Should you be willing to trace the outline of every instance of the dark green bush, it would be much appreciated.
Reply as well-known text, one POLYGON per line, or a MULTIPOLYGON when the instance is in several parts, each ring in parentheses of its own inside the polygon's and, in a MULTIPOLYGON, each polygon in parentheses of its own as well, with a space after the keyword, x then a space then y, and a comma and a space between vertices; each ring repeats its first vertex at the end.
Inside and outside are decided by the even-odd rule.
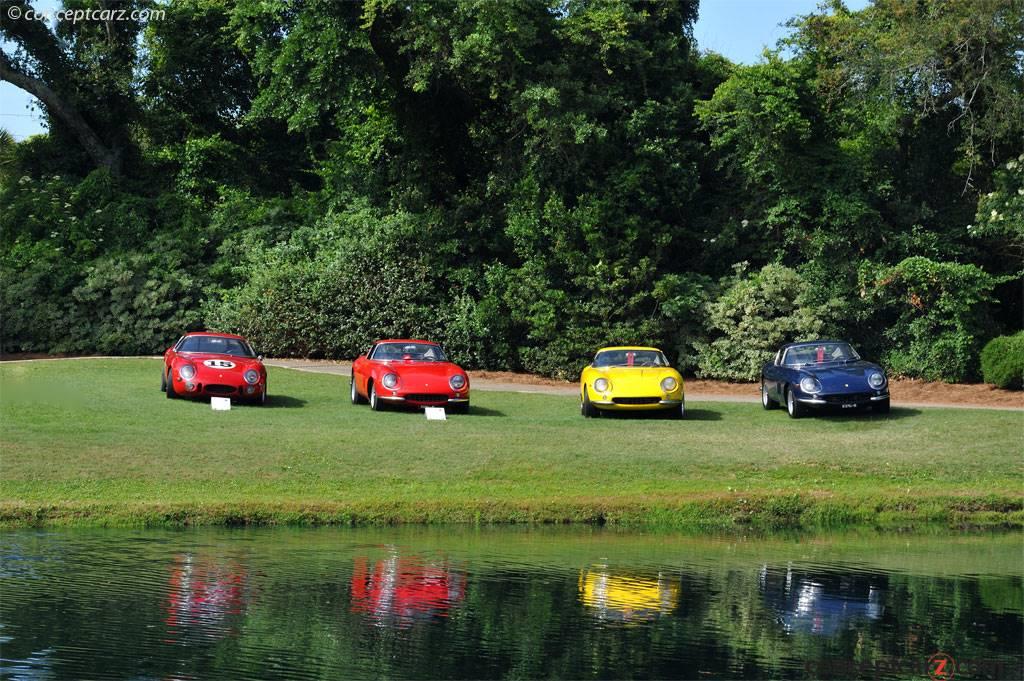
POLYGON ((877 313, 887 347, 882 359, 888 368, 897 375, 949 382, 967 381, 977 377, 981 340, 990 334, 993 326, 989 306, 993 300, 992 290, 1007 278, 992 276, 977 265, 952 262, 938 262, 922 257, 910 257, 892 267, 884 268, 868 276, 863 287, 877 313))
POLYGON ((1008 336, 1001 336, 993 339, 984 346, 981 355, 981 368, 983 380, 1000 388, 1018 390, 1024 388, 1024 331, 1008 336))

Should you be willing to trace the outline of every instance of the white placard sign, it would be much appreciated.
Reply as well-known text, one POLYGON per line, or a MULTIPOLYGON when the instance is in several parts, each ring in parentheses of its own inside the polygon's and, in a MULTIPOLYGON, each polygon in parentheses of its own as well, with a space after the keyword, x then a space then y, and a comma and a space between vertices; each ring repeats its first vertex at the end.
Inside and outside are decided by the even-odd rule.
POLYGON ((229 411, 231 408, 231 402, 230 398, 222 397, 211 397, 211 408, 216 411, 229 411))
POLYGON ((444 408, 438 407, 425 407, 424 410, 427 420, 446 420, 446 413, 444 408))

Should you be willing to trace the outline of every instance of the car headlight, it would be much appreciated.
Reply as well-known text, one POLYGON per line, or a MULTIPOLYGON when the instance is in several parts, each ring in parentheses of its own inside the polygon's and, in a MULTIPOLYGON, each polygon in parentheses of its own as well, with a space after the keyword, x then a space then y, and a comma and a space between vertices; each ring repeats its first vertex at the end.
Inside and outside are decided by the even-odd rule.
POLYGON ((595 380, 593 385, 595 390, 599 392, 606 392, 609 388, 610 385, 608 380, 602 377, 595 380))
POLYGON ((250 384, 256 384, 259 380, 260 377, 259 372, 253 369, 250 369, 244 372, 243 376, 246 382, 250 384))
POLYGON ((800 389, 804 392, 813 394, 821 391, 822 387, 819 381, 812 377, 803 377, 800 382, 800 389))
POLYGON ((382 377, 381 381, 385 388, 393 389, 397 386, 398 382, 398 376, 393 373, 388 373, 382 377))
POLYGON ((874 371, 869 374, 867 379, 870 387, 874 389, 879 389, 885 385, 886 381, 884 374, 878 371, 874 371))
POLYGON ((188 381, 195 377, 196 373, 194 366, 190 365, 182 365, 178 371, 179 375, 183 380, 188 381))
POLYGON ((661 386, 662 390, 666 392, 670 392, 676 389, 677 385, 677 381, 672 377, 665 377, 661 382, 661 386))
POLYGON ((465 377, 461 375, 453 375, 449 380, 449 384, 452 389, 458 391, 465 387, 466 383, 465 377))

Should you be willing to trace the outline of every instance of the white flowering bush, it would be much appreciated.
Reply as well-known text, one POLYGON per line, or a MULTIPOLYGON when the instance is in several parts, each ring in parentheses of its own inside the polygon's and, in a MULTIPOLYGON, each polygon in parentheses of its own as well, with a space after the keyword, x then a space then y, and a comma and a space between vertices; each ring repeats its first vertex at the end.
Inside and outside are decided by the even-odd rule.
POLYGON ((993 190, 980 196, 975 224, 968 227, 969 232, 974 236, 1003 242, 1008 247, 1019 252, 1024 251, 1024 153, 1016 158, 1012 159, 993 174, 993 190))

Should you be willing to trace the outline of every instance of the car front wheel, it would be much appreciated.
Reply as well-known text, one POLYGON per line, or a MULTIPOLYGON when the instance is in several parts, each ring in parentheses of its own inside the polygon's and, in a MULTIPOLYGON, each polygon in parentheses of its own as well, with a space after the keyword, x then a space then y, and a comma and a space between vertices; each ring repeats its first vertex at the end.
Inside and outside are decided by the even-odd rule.
POLYGON ((584 388, 583 396, 581 402, 581 413, 584 418, 594 418, 598 416, 598 412, 591 402, 586 388, 584 388))
POLYGON ((384 411, 384 403, 378 396, 375 385, 371 383, 369 391, 369 402, 370 408, 374 411, 384 411))
POLYGON ((778 405, 769 395, 767 385, 762 378, 761 387, 761 400, 763 409, 768 410, 776 409, 778 405))
POLYGON ((165 391, 167 399, 174 399, 178 397, 174 389, 173 385, 173 381, 170 370, 169 370, 166 376, 165 381, 165 391))
POLYGON ((805 407, 798 402, 795 397, 792 389, 788 389, 786 395, 787 413, 792 419, 800 418, 805 415, 805 407))
POLYGON ((366 402, 365 398, 362 397, 358 391, 356 379, 353 372, 350 379, 350 397, 352 405, 359 405, 366 402))
POLYGON ((888 414, 890 411, 890 399, 887 399, 879 401, 873 404, 872 408, 875 413, 884 414, 888 414))

